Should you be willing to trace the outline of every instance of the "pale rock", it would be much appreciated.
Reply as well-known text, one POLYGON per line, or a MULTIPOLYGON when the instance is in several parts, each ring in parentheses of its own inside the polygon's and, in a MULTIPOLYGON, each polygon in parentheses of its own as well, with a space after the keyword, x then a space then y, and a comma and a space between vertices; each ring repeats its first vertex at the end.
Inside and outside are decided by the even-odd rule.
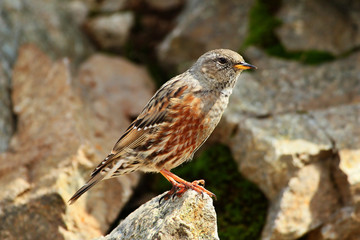
POLYGON ((360 53, 354 53, 345 58, 336 61, 315 66, 306 65, 293 61, 285 60, 268 56, 261 50, 254 47, 250 47, 245 51, 246 61, 258 67, 255 71, 250 73, 246 72, 242 73, 237 82, 230 98, 229 105, 225 112, 219 127, 215 129, 215 136, 221 136, 224 142, 228 141, 230 136, 236 129, 238 123, 247 118, 265 118, 274 115, 294 112, 305 113, 312 110, 323 109, 333 106, 348 104, 352 104, 360 102, 360 76, 357 62, 360 62, 360 53))
POLYGON ((120 240, 130 239, 134 240, 149 239, 190 239, 219 239, 217 231, 216 213, 213 204, 213 200, 207 194, 201 195, 193 190, 189 190, 181 197, 175 197, 166 201, 160 201, 164 194, 156 197, 141 206, 132 213, 126 218, 108 235, 104 237, 98 238, 98 240, 120 240))
POLYGON ((355 3, 346 4, 342 1, 342 7, 332 1, 321 0, 317 1, 305 0, 289 0, 283 2, 277 17, 282 21, 282 25, 278 28, 276 32, 282 42, 287 50, 295 51, 314 50, 324 51, 339 55, 353 49, 360 44, 360 30, 356 27, 360 22, 354 17, 359 14, 354 8, 355 3))
POLYGON ((315 121, 307 115, 287 114, 265 119, 258 119, 250 118, 243 120, 239 120, 237 132, 232 138, 229 144, 235 159, 239 166, 240 172, 246 177, 257 184, 271 201, 277 197, 280 191, 287 186, 288 182, 297 172, 300 169, 307 165, 322 159, 324 155, 331 155, 332 151, 332 144, 325 133, 319 127, 315 121))
POLYGON ((90 11, 89 7, 84 1, 78 0, 74 0, 76 1, 71 1, 67 4, 67 8, 73 19, 74 23, 81 27, 83 23, 84 23, 90 11))
POLYGON ((311 231, 310 235, 319 231, 324 231, 323 239, 327 231, 334 236, 356 236, 353 226, 357 225, 360 211, 359 182, 359 129, 360 78, 358 65, 360 54, 356 53, 335 61, 314 66, 305 65, 292 61, 287 61, 267 56, 263 51, 250 47, 245 53, 246 61, 258 67, 257 71, 242 74, 237 83, 222 121, 217 131, 222 132, 223 142, 229 144, 242 174, 257 184, 270 200, 271 205, 262 239, 297 239, 311 231), (351 227, 346 229, 345 224, 334 223, 336 214, 340 216, 341 210, 350 207, 351 214, 344 216, 341 221, 349 223, 351 227))
POLYGON ((235 0, 226 1, 225 5, 223 1, 215 0, 209 0, 205 1, 199 0, 188 0, 183 12, 179 16, 175 27, 159 46, 157 50, 157 54, 161 63, 165 66, 174 66, 178 72, 184 71, 201 55, 207 51, 219 48, 237 49, 242 45, 248 30, 248 15, 254 1, 250 0, 239 1, 235 0))
POLYGON ((26 45, 21 48, 13 73, 13 87, 12 96, 14 110, 18 117, 17 131, 10 142, 9 151, 0 154, 0 181, 1 185, 0 204, 0 218, 5 220, 0 228, 0 239, 19 239, 25 232, 28 239, 90 239, 105 233, 110 225, 116 218, 117 214, 129 199, 139 179, 138 173, 103 182, 95 187, 70 207, 66 202, 89 177, 90 171, 104 158, 123 131, 127 128, 129 121, 128 115, 134 112, 140 112, 153 91, 153 86, 147 81, 149 78, 140 66, 137 73, 137 67, 121 59, 95 56, 85 63, 79 72, 78 81, 73 81, 68 59, 54 62, 34 45, 26 45), (145 98, 140 98, 135 101, 121 99, 121 95, 128 91, 140 91, 145 98), (100 115, 94 109, 95 102, 102 102, 103 109, 113 109, 112 114, 100 115), (88 70, 99 66, 108 66, 104 72, 100 67, 95 71, 88 70), (122 78, 122 71, 126 72, 128 67, 133 71, 122 78), (140 79, 146 82, 142 85, 140 79), (126 102, 127 106, 122 106, 126 102))
MULTIPOLYGON (((349 189, 350 199, 346 199, 347 195, 343 196, 344 202, 352 205, 359 209, 356 214, 360 219, 360 143, 360 104, 354 104, 345 106, 330 108, 326 110, 313 112, 313 116, 319 124, 326 132, 332 140, 334 142, 339 159, 338 169, 346 176, 346 182, 341 182, 338 187, 340 190, 345 189, 349 189)), ((334 179, 339 181, 342 179, 334 179)))
POLYGON ((123 9, 126 5, 126 3, 130 0, 107 0, 99 1, 93 0, 93 1, 96 5, 95 10, 97 10, 103 12, 115 12, 123 9))
POLYGON ((331 180, 331 158, 307 165, 299 170, 289 181, 287 186, 281 192, 277 199, 273 201, 270 207, 267 222, 262 234, 262 240, 276 240, 297 239, 306 233, 320 226, 330 218, 335 210, 340 207, 339 200, 336 189, 331 180))
POLYGON ((87 30, 97 44, 102 48, 119 48, 123 46, 127 40, 130 33, 131 28, 134 23, 134 17, 133 13, 129 12, 125 12, 123 13, 116 13, 109 15, 100 16, 93 18, 89 19, 85 24, 87 30))
POLYGON ((12 67, 16 59, 19 46, 26 43, 31 43, 35 44, 53 58, 65 57, 69 57, 75 64, 80 62, 92 52, 92 48, 81 32, 74 23, 68 10, 68 5, 61 0, 55 0, 51 1, 43 0, 2 0, 0 3, 0 37, 1 41, 0 52, 0 61, 7 76, 10 80, 12 67))
POLYGON ((341 239, 352 240, 358 240, 360 235, 360 229, 359 227, 360 223, 360 219, 354 215, 355 209, 350 206, 346 206, 341 208, 333 214, 330 220, 317 230, 313 231, 307 235, 306 240, 337 240, 341 239))
POLYGON ((244 53, 246 61, 258 67, 255 71, 245 77, 241 76, 240 77, 230 101, 230 108, 232 104, 232 98, 238 98, 237 102, 243 101, 240 109, 242 112, 257 115, 275 114, 291 112, 300 112, 319 109, 340 105, 360 102, 360 78, 358 62, 360 61, 360 53, 356 52, 346 57, 333 62, 325 63, 314 66, 302 64, 298 62, 271 57, 258 48, 252 47, 247 49, 244 53))
POLYGON ((62 0, 55 0, 51 1, 45 0, 1 0, 0 3, 0 96, 0 152, 4 151, 8 148, 8 143, 14 131, 14 118, 11 111, 10 90, 10 80, 12 76, 13 65, 17 57, 19 46, 26 43, 31 43, 35 44, 48 54, 55 58, 67 56, 71 58, 75 65, 92 52, 92 48, 86 39, 73 22, 66 6, 62 0))
POLYGON ((96 0, 74 0, 71 2, 80 2, 86 6, 90 11, 104 13, 111 13, 119 11, 124 9, 129 0, 100 0, 102 1, 96 0))

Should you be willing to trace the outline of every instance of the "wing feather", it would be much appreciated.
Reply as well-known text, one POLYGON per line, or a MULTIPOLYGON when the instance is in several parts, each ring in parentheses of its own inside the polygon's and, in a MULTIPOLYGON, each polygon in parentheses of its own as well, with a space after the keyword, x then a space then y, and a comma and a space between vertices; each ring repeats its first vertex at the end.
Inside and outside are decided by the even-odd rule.
POLYGON ((171 107, 171 103, 174 98, 179 98, 184 92, 188 87, 187 86, 183 86, 179 88, 174 86, 179 81, 180 77, 179 76, 169 81, 165 84, 157 91, 144 108, 140 114, 130 125, 123 135, 119 139, 114 146, 110 154, 95 168, 91 175, 94 176, 116 159, 120 158, 124 151, 132 149, 138 146, 147 139, 148 134, 152 131, 156 131, 158 126, 166 122, 172 120, 167 118, 168 112, 171 107))
POLYGON ((158 126, 165 122, 170 121, 167 118, 169 108, 171 108, 171 103, 173 98, 177 98, 181 96, 188 87, 186 86, 181 87, 181 91, 179 91, 179 88, 174 88, 174 85, 180 80, 177 78, 175 78, 169 81, 160 88, 151 99, 137 118, 133 122, 122 137, 118 140, 114 147, 112 151, 113 154, 120 152, 125 148, 130 146, 134 142, 140 145, 139 137, 142 141, 146 139, 141 137, 149 132, 153 128, 158 126), (176 89, 176 91, 172 89, 176 89))

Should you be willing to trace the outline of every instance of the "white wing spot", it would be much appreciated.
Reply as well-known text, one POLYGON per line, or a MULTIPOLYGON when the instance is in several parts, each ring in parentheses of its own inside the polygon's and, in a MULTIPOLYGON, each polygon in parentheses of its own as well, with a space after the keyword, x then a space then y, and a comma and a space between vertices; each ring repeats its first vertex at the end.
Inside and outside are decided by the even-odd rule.
POLYGON ((123 160, 119 160, 110 170, 110 167, 105 177, 104 178, 104 179, 108 179, 112 177, 112 176, 124 162, 123 160))

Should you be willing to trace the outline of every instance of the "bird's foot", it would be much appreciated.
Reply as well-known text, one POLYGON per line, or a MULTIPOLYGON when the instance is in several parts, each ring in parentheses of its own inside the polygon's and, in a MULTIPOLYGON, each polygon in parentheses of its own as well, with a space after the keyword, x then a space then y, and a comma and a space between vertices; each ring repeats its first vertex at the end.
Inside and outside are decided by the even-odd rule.
POLYGON ((208 194, 208 195, 216 200, 216 195, 213 193, 207 190, 203 187, 206 181, 202 180, 197 180, 192 182, 191 183, 186 181, 182 182, 181 183, 177 182, 174 183, 172 188, 165 195, 160 198, 159 202, 160 204, 162 200, 167 200, 171 198, 178 197, 182 197, 182 196, 187 190, 191 189, 199 193, 203 196, 204 193, 208 194))
POLYGON ((163 196, 159 199, 159 203, 161 203, 162 200, 166 201, 171 198, 175 198, 173 197, 178 196, 177 193, 179 190, 184 188, 185 187, 180 184, 176 183, 177 184, 173 184, 172 188, 163 196))
POLYGON ((204 180, 196 180, 192 182, 191 183, 179 177, 167 170, 161 170, 160 172, 173 186, 171 190, 160 199, 160 203, 162 199, 167 200, 171 197, 176 197, 174 196, 180 197, 189 189, 191 189, 199 193, 203 194, 204 193, 208 194, 209 196, 216 199, 216 195, 209 191, 204 188, 205 182, 204 180))
POLYGON ((184 187, 178 190, 176 193, 177 196, 180 197, 189 189, 191 189, 201 194, 202 196, 205 192, 207 194, 211 197, 215 199, 216 199, 216 195, 213 193, 204 188, 205 185, 205 181, 203 180, 196 180, 192 182, 191 183, 186 181, 182 182, 180 183, 182 183, 184 187))

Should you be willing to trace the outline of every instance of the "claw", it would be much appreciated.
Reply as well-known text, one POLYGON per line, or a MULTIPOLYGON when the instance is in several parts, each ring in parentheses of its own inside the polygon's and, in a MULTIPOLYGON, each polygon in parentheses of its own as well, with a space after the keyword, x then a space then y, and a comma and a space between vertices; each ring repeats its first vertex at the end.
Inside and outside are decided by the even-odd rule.
POLYGON ((167 201, 170 197, 173 198, 175 198, 173 197, 177 194, 176 193, 180 187, 175 185, 173 185, 171 189, 172 190, 170 190, 163 196, 159 199, 159 203, 160 205, 162 200, 167 201))
POLYGON ((201 180, 196 180, 191 183, 194 185, 198 185, 204 187, 205 186, 205 182, 202 178, 201 180))
POLYGON ((165 202, 167 199, 165 199, 165 196, 168 194, 166 194, 160 198, 159 201, 159 205, 161 205, 161 201, 164 199, 165 202))
POLYGON ((211 197, 216 199, 216 195, 209 191, 204 188, 205 182, 204 180, 196 180, 192 182, 191 183, 184 180, 167 170, 161 170, 160 172, 173 186, 171 190, 161 198, 159 202, 161 202, 162 199, 167 200, 171 197, 174 198, 175 196, 180 197, 189 189, 191 189, 199 193, 203 196, 204 193, 208 194, 211 197))

